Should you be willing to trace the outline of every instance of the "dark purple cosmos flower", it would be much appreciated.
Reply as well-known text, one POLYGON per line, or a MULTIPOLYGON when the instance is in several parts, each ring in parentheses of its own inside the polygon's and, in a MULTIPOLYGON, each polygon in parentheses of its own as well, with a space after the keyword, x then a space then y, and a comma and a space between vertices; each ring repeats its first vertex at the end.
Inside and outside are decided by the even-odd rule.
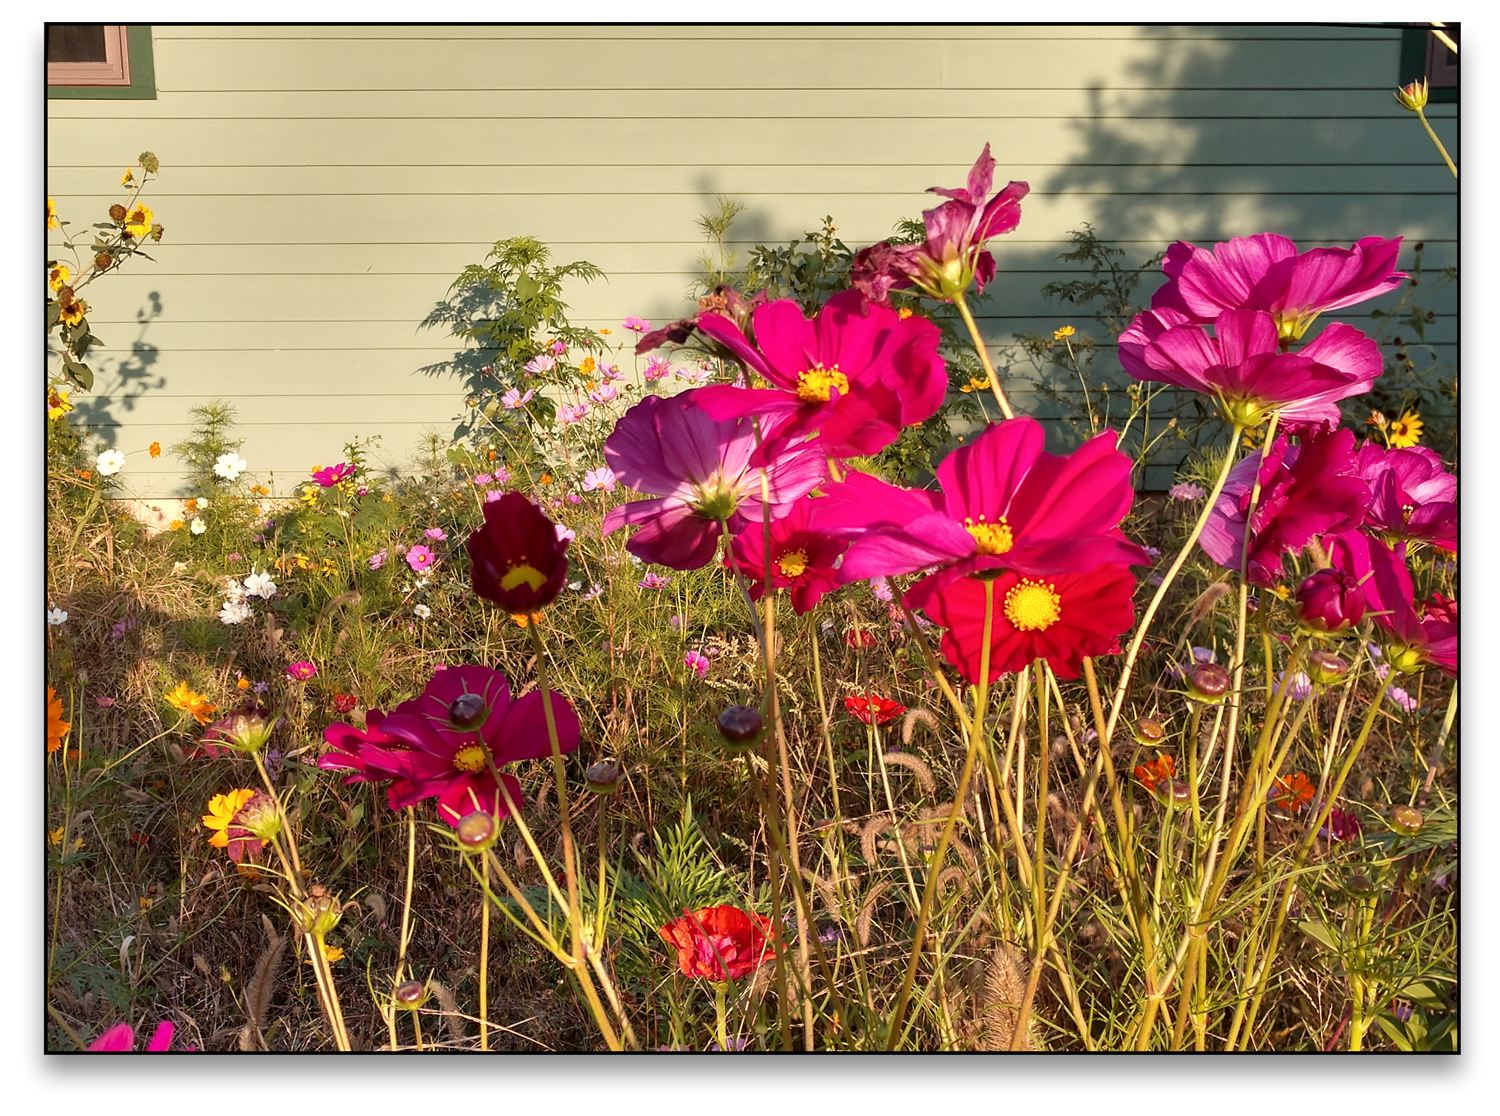
POLYGON ((1316 248, 1300 254, 1294 242, 1275 233, 1263 233, 1216 244, 1212 252, 1181 241, 1170 248, 1162 266, 1170 280, 1153 296, 1152 309, 1172 308, 1203 324, 1213 322, 1222 311, 1243 309, 1269 312, 1274 318, 1282 341, 1298 341, 1321 312, 1350 306, 1395 289, 1408 275, 1394 271, 1402 238, 1366 237, 1349 248, 1316 248))
MULTIPOLYGON (((838 588, 836 564, 847 547, 847 540, 823 534, 812 527, 811 514, 812 497, 803 497, 793 504, 788 514, 770 524, 770 583, 772 588, 789 588, 794 610, 799 615, 807 612, 826 594, 838 588)), ((734 539, 732 545, 733 556, 749 582, 749 592, 752 600, 760 600, 765 591, 766 555, 764 525, 759 521, 750 523, 734 539)))
POLYGON ((975 441, 952 452, 936 470, 941 492, 900 489, 862 473, 850 473, 844 482, 825 486, 826 495, 813 505, 813 525, 820 530, 849 537, 852 542, 840 568, 839 580, 844 583, 940 566, 943 581, 1004 567, 1026 575, 1076 572, 1102 565, 1150 564, 1144 550, 1127 540, 1118 527, 1133 502, 1129 457, 1117 450, 1115 434, 1104 432, 1065 457, 1043 452, 1044 430, 1034 419, 1023 416, 993 424, 975 441))
POLYGON ((1044 658, 1060 678, 1075 678, 1079 673, 1082 657, 1119 652, 1118 636, 1130 628, 1133 621, 1132 597, 1135 581, 1124 565, 1101 565, 1082 572, 1028 578, 1012 570, 989 582, 975 577, 962 577, 944 584, 939 574, 921 580, 904 595, 908 607, 920 608, 945 630, 940 649, 967 681, 978 684, 984 647, 985 595, 989 583, 993 596, 988 682, 1004 673, 1017 671, 1037 658, 1044 658))
POLYGON ((1249 582, 1263 586, 1272 585, 1283 573, 1282 554, 1302 549, 1315 535, 1344 531, 1359 526, 1369 501, 1369 489, 1358 473, 1353 451, 1354 433, 1346 428, 1329 435, 1309 436, 1293 447, 1283 435, 1263 455, 1255 452, 1234 466, 1201 534, 1200 546, 1218 565, 1239 571, 1246 542, 1246 518, 1258 470, 1261 490, 1250 532, 1249 582))
POLYGON ((1163 308, 1139 313, 1119 339, 1118 350, 1122 366, 1136 380, 1164 382, 1217 397, 1225 421, 1249 428, 1265 422, 1272 411, 1279 411, 1283 422, 1336 427, 1341 419, 1337 401, 1367 392, 1383 367, 1377 344, 1355 328, 1335 322, 1296 353, 1281 353, 1274 316, 1259 310, 1227 310, 1213 319, 1214 335, 1175 309, 1163 308))
POLYGON ((1403 540, 1426 543, 1456 553, 1458 517, 1456 477, 1446 471, 1438 454, 1422 445, 1390 450, 1372 441, 1360 447, 1357 458, 1360 474, 1370 486, 1372 499, 1363 525, 1390 545, 1403 540))
MULTIPOLYGON (((325 740, 332 750, 319 757, 317 765, 321 770, 353 772, 343 780, 346 785, 362 782, 382 782, 402 779, 406 769, 403 757, 412 748, 403 738, 384 732, 381 727, 387 715, 379 709, 369 709, 366 715, 366 727, 362 729, 352 724, 337 722, 328 725, 324 732, 325 740)), ((395 802, 407 788, 394 787, 390 788, 389 799, 394 810, 395 802)))
MULTIPOLYGON (((711 419, 697 404, 697 389, 671 397, 649 396, 634 406, 618 421, 604 448, 604 459, 621 484, 656 498, 620 505, 609 512, 602 523, 604 536, 625 525, 640 526, 626 548, 640 559, 680 570, 699 568, 712 560, 721 531, 720 520, 727 520, 731 535, 762 519, 762 467, 750 465, 757 448, 754 422, 748 418, 721 422, 711 419)), ((769 491, 769 517, 774 520, 786 515, 793 501, 815 488, 823 479, 827 461, 820 446, 806 443, 782 448, 763 467, 769 491)), ((773 424, 762 423, 762 435, 768 443, 777 437, 773 424)))
POLYGON ((874 454, 896 440, 902 428, 922 422, 937 411, 948 388, 943 359, 937 353, 941 333, 934 324, 920 317, 900 318, 891 308, 869 304, 858 291, 843 291, 831 297, 812 320, 805 319, 798 303, 787 298, 767 303, 753 312, 754 345, 730 319, 720 314, 702 314, 697 327, 732 353, 735 359, 773 385, 765 390, 717 385, 701 389, 696 399, 709 417, 721 421, 754 414, 783 420, 777 429, 780 438, 808 437, 816 433, 829 456, 844 457, 874 454))
POLYGON ((889 290, 916 286, 931 297, 950 301, 963 293, 972 281, 980 294, 996 273, 995 260, 985 247, 990 238, 1013 230, 1021 220, 1020 202, 1030 190, 1026 183, 1013 181, 993 197, 989 197, 995 165, 988 142, 968 175, 966 187, 954 189, 934 187, 928 190, 950 199, 934 209, 922 213, 927 236, 924 244, 900 246, 882 242, 857 252, 850 273, 851 284, 878 305, 887 305, 889 290))
POLYGON ((465 544, 471 560, 471 578, 475 593, 514 614, 529 614, 550 604, 562 589, 568 571, 567 540, 559 538, 556 524, 537 506, 519 493, 510 492, 484 505, 484 524, 469 535, 465 544))
POLYGON ((1361 531, 1350 530, 1325 540, 1331 564, 1351 574, 1360 583, 1367 614, 1372 616, 1383 637, 1383 660, 1395 671, 1412 674, 1427 664, 1435 665, 1451 677, 1457 677, 1457 602, 1440 596, 1418 606, 1406 558, 1406 542, 1402 542, 1393 550, 1361 531))

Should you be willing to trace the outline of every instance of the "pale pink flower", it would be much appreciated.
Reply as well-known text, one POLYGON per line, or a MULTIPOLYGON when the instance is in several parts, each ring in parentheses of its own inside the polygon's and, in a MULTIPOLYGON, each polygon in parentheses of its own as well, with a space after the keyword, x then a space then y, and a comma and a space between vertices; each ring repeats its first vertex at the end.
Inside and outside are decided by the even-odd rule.
POLYGON ((706 656, 696 651, 690 650, 685 657, 685 665, 695 672, 699 678, 705 677, 709 671, 710 663, 706 656))
POLYGON ((625 329, 639 333, 643 333, 651 326, 649 320, 644 320, 638 317, 631 316, 626 318, 622 324, 625 329))
POLYGON ((607 492, 615 491, 617 480, 615 473, 609 467, 601 467, 589 471, 584 475, 581 487, 585 492, 600 489, 607 492))
POLYGON ((543 354, 534 358, 523 366, 525 371, 534 375, 548 372, 554 369, 556 365, 555 359, 551 356, 543 354))
POLYGON ((572 406, 565 405, 559 408, 558 416, 565 425, 570 425, 581 421, 588 413, 590 408, 588 403, 582 402, 572 406))
POLYGON ((671 580, 671 576, 661 576, 653 572, 648 571, 642 580, 638 583, 638 587, 648 589, 659 590, 665 587, 671 580))
POLYGON ((558 540, 564 542, 570 542, 576 538, 576 533, 561 523, 555 525, 556 533, 558 540))
POLYGON ((445 541, 448 537, 445 531, 441 528, 429 528, 424 531, 424 536, 430 540, 439 541, 445 541))
POLYGON ((653 382, 664 378, 673 371, 672 365, 668 359, 658 356, 652 356, 648 360, 643 373, 643 378, 648 382, 653 382))
POLYGON ((535 394, 534 389, 529 389, 523 396, 517 388, 511 388, 502 395, 502 403, 505 408, 514 410, 523 407, 535 394))
POLYGON ((618 390, 613 383, 606 382, 593 391, 589 392, 588 398, 596 404, 606 404, 616 399, 618 395, 618 390))

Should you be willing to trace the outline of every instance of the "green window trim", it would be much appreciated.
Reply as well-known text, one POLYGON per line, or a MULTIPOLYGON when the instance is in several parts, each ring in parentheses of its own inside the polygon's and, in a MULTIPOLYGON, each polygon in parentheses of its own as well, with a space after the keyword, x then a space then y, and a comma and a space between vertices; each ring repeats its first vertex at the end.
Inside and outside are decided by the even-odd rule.
POLYGON ((47 99, 157 99, 154 69, 153 41, 150 25, 127 25, 126 38, 129 53, 131 85, 127 86, 47 86, 47 99))
MULTIPOLYGON (((1403 86, 1426 78, 1427 42, 1431 32, 1425 27, 1409 27, 1403 29, 1400 54, 1398 85, 1403 86)), ((1459 99, 1458 87, 1430 87, 1428 104, 1456 104, 1459 99)))

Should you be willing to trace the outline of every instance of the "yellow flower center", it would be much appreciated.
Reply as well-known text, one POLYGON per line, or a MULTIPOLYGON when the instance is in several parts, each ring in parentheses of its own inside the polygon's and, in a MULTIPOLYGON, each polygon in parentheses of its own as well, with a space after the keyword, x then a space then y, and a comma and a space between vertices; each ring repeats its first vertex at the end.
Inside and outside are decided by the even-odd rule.
POLYGON ((849 380, 836 366, 826 369, 820 364, 816 364, 812 369, 799 373, 797 391, 800 400, 809 403, 817 403, 830 401, 832 390, 837 389, 841 396, 849 393, 849 380))
POLYGON ((1409 524, 1415 510, 1414 505, 1402 505, 1401 512, 1404 523, 1409 524))
POLYGON ((782 555, 777 561, 777 566, 784 577, 798 577, 804 573, 808 564, 808 558, 803 550, 793 550, 782 555))
POLYGON ((452 761, 455 769, 471 773, 479 771, 486 766, 486 753, 484 748, 476 744, 459 749, 454 755, 452 761))
POLYGON ((511 590, 524 583, 533 591, 538 590, 546 581, 546 577, 538 570, 528 564, 520 564, 509 568, 500 581, 501 588, 507 591, 511 590))
POLYGON ((1044 631, 1060 619, 1061 599, 1050 584, 1024 579, 1007 592, 1004 603, 1004 613, 1013 626, 1021 631, 1044 631))
POLYGON ((971 518, 966 518, 964 522, 965 528, 975 540, 980 555, 989 556, 1003 555, 1013 548, 1014 536, 1004 516, 994 523, 987 522, 982 514, 977 523, 971 518))

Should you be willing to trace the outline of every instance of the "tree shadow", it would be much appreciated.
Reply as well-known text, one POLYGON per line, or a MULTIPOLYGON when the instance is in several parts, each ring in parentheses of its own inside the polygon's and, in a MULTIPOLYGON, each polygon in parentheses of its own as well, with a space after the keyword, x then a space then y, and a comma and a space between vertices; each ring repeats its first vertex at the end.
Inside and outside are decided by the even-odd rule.
POLYGON ((119 426, 118 413, 135 411, 136 404, 148 391, 159 390, 165 386, 166 378, 160 374, 152 375, 152 369, 159 359, 159 349, 145 340, 150 324, 162 315, 162 300, 158 291, 147 294, 148 305, 136 311, 138 330, 128 355, 109 364, 101 362, 97 370, 97 384, 111 383, 107 389, 96 391, 75 403, 76 420, 94 433, 106 447, 114 447, 119 426))

